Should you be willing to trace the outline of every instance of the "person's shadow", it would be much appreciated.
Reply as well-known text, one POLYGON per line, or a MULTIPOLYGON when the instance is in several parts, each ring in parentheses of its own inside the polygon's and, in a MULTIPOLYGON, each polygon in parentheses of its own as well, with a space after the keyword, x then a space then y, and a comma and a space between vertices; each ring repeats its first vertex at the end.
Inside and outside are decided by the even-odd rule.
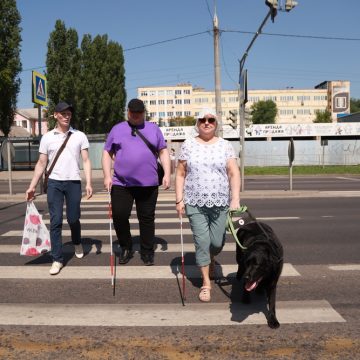
MULTIPOLYGON (((84 253, 84 257, 93 252, 97 255, 102 253, 102 241, 97 239, 91 238, 82 238, 81 242, 82 242, 83 249, 84 253)), ((63 244, 63 250, 64 266, 75 256, 74 251, 74 247, 71 241, 69 241, 63 244)), ((52 263, 52 259, 50 254, 51 253, 47 252, 25 263, 25 265, 32 265, 47 264, 52 263)))

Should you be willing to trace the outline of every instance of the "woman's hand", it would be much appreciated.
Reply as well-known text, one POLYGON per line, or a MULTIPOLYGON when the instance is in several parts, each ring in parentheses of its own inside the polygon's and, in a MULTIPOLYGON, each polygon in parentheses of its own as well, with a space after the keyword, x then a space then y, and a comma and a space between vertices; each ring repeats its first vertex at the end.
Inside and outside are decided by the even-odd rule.
POLYGON ((240 208, 240 201, 236 199, 232 199, 230 203, 229 210, 235 210, 240 208))
POLYGON ((183 214, 185 214, 185 205, 183 200, 180 201, 180 202, 176 204, 176 210, 178 214, 179 218, 182 217, 183 214))

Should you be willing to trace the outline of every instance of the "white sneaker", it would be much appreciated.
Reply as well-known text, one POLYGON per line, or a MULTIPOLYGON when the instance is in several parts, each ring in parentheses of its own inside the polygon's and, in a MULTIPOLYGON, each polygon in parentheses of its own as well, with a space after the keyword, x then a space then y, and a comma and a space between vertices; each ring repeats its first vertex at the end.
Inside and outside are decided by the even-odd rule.
POLYGON ((52 264, 51 268, 49 272, 51 275, 55 275, 58 274, 63 267, 63 264, 59 262, 55 261, 52 264))
POLYGON ((78 258, 83 258, 84 254, 82 244, 78 244, 80 245, 74 245, 75 249, 75 256, 78 258))

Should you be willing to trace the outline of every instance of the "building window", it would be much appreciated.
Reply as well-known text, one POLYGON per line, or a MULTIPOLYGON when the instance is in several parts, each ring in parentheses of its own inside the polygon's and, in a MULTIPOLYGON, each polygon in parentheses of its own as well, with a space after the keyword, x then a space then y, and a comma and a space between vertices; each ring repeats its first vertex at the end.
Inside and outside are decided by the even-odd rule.
POLYGON ((173 95, 173 90, 166 90, 166 94, 169 95, 173 95))
POLYGON ((165 117, 165 112, 159 112, 159 117, 165 117))
POLYGON ((184 94, 190 94, 190 90, 189 89, 185 89, 184 92, 184 94))
POLYGON ((159 90, 158 92, 158 96, 164 96, 165 95, 165 91, 163 90, 159 90))
POLYGON ((172 100, 167 100, 167 103, 168 105, 172 105, 173 104, 173 100, 171 99, 172 100))
POLYGON ((184 104, 190 104, 190 99, 184 99, 184 104))
POLYGON ((150 105, 156 105, 156 100, 150 100, 150 105))
POLYGON ((191 112, 189 111, 185 111, 184 114, 184 116, 190 116, 191 114, 191 112))
POLYGON ((297 100, 300 101, 310 101, 310 96, 297 96, 297 100))
POLYGON ((264 100, 267 101, 267 100, 271 100, 275 102, 277 100, 276 96, 264 96, 264 100))
POLYGON ((293 101, 293 96, 280 96, 280 101, 293 101))
POLYGON ((164 105, 165 104, 165 100, 159 100, 158 103, 160 105, 164 105))
POLYGON ((182 90, 175 90, 175 95, 181 95, 182 94, 182 90))
POLYGON ((167 115, 169 117, 173 117, 173 112, 168 112, 167 115))
POLYGON ((155 112, 151 112, 150 111, 149 116, 152 118, 156 117, 156 113, 155 112))
POLYGON ((182 112, 180 111, 176 111, 176 115, 177 117, 181 117, 182 116, 182 112))
POLYGON ((346 108, 347 106, 347 104, 346 97, 336 97, 335 100, 335 108, 346 108))
POLYGON ((176 99, 175 102, 175 104, 182 104, 182 100, 180 99, 176 99))
POLYGON ((156 92, 154 91, 149 91, 149 96, 155 96, 156 94, 156 92))
POLYGON ((142 91, 140 94, 140 96, 147 96, 147 91, 142 91))

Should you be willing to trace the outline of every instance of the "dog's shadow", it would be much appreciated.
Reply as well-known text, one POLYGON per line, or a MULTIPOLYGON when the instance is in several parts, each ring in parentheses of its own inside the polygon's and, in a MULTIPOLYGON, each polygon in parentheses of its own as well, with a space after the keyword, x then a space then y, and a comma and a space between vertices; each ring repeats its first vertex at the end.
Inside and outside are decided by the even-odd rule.
POLYGON ((220 290, 230 299, 229 309, 231 314, 231 321, 242 323, 248 319, 251 323, 255 323, 255 319, 257 315, 262 313, 268 320, 268 312, 267 301, 265 291, 261 288, 247 295, 250 302, 245 301, 246 297, 244 297, 244 287, 243 280, 239 281, 236 278, 236 273, 230 273, 225 277, 220 274, 215 281, 220 290))

